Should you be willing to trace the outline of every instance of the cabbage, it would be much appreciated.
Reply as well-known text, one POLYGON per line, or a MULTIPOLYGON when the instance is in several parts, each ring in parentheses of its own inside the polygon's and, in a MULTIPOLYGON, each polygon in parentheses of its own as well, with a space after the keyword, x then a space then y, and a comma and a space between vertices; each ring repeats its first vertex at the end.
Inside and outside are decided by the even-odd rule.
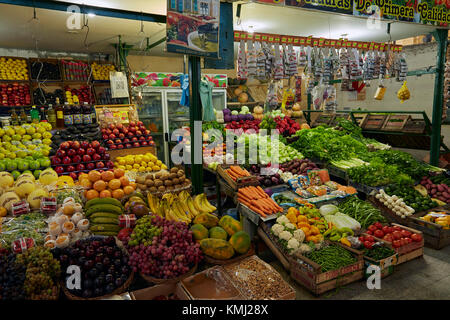
POLYGON ((240 112, 245 114, 249 112, 249 108, 246 106, 242 106, 241 110, 242 111, 240 112))
POLYGON ((237 115, 240 113, 236 110, 233 110, 231 113, 231 115, 237 115))
POLYGON ((224 114, 224 121, 227 122, 231 122, 232 120, 232 116, 229 114, 224 114))
POLYGON ((332 223, 339 229, 345 227, 349 228, 355 231, 355 230, 359 230, 361 227, 359 223, 359 222, 343 213, 337 212, 337 213, 324 216, 327 223, 331 222, 332 223))
POLYGON ((339 210, 337 206, 329 204, 325 205, 323 205, 319 210, 321 215, 323 216, 328 215, 334 215, 339 210))
POLYGON ((231 115, 231 110, 229 109, 224 109, 223 112, 224 115, 231 115))
POLYGON ((232 114, 231 117, 231 121, 239 121, 238 115, 232 114))

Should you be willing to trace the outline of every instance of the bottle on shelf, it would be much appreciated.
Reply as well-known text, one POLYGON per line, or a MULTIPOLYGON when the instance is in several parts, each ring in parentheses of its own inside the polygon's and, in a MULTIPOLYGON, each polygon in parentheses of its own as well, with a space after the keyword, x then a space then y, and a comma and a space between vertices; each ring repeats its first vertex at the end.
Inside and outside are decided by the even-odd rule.
POLYGON ((40 110, 40 121, 43 122, 49 122, 48 120, 48 116, 46 111, 44 107, 41 107, 40 110))
POLYGON ((59 98, 56 98, 56 104, 55 108, 56 118, 56 127, 59 128, 64 128, 64 118, 63 107, 60 103, 60 102, 59 98))
POLYGON ((92 124, 98 123, 97 122, 97 117, 96 112, 95 105, 91 105, 91 109, 90 107, 91 113, 91 120, 92 124))
POLYGON ((84 102, 82 109, 83 120, 83 124, 89 125, 87 124, 92 124, 91 108, 88 104, 87 102, 84 102))
POLYGON ((56 126, 56 113, 55 109, 54 109, 52 104, 49 104, 48 111, 48 121, 52 126, 52 128, 55 128, 56 126))
POLYGON ((80 104, 77 96, 73 96, 74 104, 72 107, 73 120, 73 124, 78 125, 84 124, 83 123, 83 118, 80 104))
POLYGON ((21 124, 25 124, 28 123, 28 117, 23 107, 21 108, 20 117, 20 122, 21 124))
POLYGON ((40 119, 39 110, 35 107, 37 106, 33 105, 30 112, 31 120, 32 123, 39 123, 40 119))
POLYGON ((73 125, 73 118, 72 109, 68 102, 67 101, 64 105, 63 109, 64 119, 64 125, 65 127, 69 127, 69 126, 73 125))
POLYGON ((14 125, 18 125, 20 124, 18 115, 17 114, 15 108, 11 108, 11 124, 14 125))

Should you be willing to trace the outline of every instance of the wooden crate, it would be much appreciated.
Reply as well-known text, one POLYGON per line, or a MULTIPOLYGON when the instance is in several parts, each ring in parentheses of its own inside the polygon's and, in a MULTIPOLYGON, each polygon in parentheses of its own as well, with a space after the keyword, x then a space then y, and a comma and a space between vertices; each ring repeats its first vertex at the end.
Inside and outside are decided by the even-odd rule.
POLYGON ((90 73, 91 73, 90 68, 88 61, 69 58, 65 58, 60 60, 62 75, 64 82, 83 82, 87 83, 88 82, 90 73), (76 73, 78 74, 70 74, 69 70, 74 68, 74 67, 64 63, 62 62, 64 61, 68 63, 83 63, 87 65, 81 68, 76 68, 77 72, 76 73))
POLYGON ((321 266, 300 254, 295 254, 294 257, 289 259, 291 276, 295 281, 306 288, 313 293, 317 295, 336 288, 362 279, 364 275, 364 264, 362 252, 337 243, 334 245, 338 245, 350 251, 355 258, 357 258, 357 262, 345 267, 339 269, 326 272, 321 272, 321 266))
POLYGON ((335 115, 333 114, 327 114, 321 113, 315 120, 312 124, 311 127, 317 127, 321 125, 328 125, 332 122, 335 117, 335 115))
POLYGON ((441 249, 450 244, 450 229, 445 229, 440 225, 430 222, 425 221, 420 219, 419 218, 425 215, 430 211, 434 211, 438 212, 443 210, 432 209, 427 211, 418 213, 410 217, 410 221, 409 225, 413 228, 422 232, 426 246, 436 249, 441 249))
POLYGON ((387 118, 382 128, 382 130, 387 131, 397 131, 399 132, 403 130, 404 126, 411 117, 410 115, 398 115, 392 114, 387 117, 387 118))
POLYGON ((380 210, 383 215, 389 222, 393 223, 397 223, 401 225, 409 225, 409 223, 410 217, 402 218, 396 214, 377 199, 373 196, 370 196, 368 199, 372 204, 380 210))
POLYGON ((242 187, 249 186, 256 186, 260 185, 256 176, 251 175, 247 177, 238 178, 235 182, 230 176, 229 176, 225 170, 229 168, 232 165, 227 165, 221 164, 223 165, 218 165, 217 170, 217 174, 221 176, 233 190, 237 190, 242 187))
POLYGON ((402 131, 406 133, 416 133, 421 134, 425 133, 426 125, 425 120, 423 119, 414 119, 410 118, 405 124, 402 131))
POLYGON ((380 267, 381 278, 384 278, 388 276, 394 272, 394 266, 397 264, 398 260, 398 253, 395 253, 395 254, 391 256, 377 261, 372 259, 372 258, 365 256, 364 257, 365 275, 364 273, 365 278, 367 278, 372 274, 369 274, 367 269, 372 265, 375 265, 380 267))
POLYGON ((364 122, 361 126, 363 129, 370 130, 380 130, 383 126, 387 118, 387 115, 386 115, 369 114, 366 118, 364 122))
POLYGON ((50 63, 56 65, 59 71, 59 78, 53 79, 46 79, 41 76, 39 76, 39 82, 44 81, 61 82, 62 80, 62 75, 61 66, 58 59, 40 58, 30 58, 29 61, 29 72, 30 76, 29 78, 33 81, 37 81, 37 79, 33 77, 32 76, 32 67, 35 63, 39 64, 39 62, 45 62, 50 63))
MULTIPOLYGON (((359 114, 353 113, 353 115, 357 123, 357 125, 361 127, 365 122, 366 119, 368 115, 369 114, 365 113, 359 114)), ((351 121, 353 120, 350 114, 349 113, 347 120, 351 121)))
POLYGON ((419 257, 423 256, 423 247, 418 249, 417 249, 408 253, 403 255, 399 255, 398 262, 397 260, 397 265, 404 263, 419 257))

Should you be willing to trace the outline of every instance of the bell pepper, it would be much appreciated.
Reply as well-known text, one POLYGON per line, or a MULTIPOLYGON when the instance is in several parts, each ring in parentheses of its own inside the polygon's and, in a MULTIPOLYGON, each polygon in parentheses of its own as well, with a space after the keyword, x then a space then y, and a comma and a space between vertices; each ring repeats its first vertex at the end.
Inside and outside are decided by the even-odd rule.
POLYGON ((351 247, 351 243, 349 241, 346 237, 344 237, 340 239, 340 242, 345 245, 349 247, 351 247))

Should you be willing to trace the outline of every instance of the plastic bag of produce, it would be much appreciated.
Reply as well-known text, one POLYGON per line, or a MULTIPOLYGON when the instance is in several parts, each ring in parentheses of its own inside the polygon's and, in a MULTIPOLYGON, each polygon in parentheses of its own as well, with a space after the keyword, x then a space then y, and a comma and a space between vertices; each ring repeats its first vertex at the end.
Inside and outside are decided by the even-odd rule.
POLYGON ((331 215, 333 215, 339 211, 338 207, 334 205, 328 204, 329 205, 325 205, 321 206, 319 210, 322 216, 331 215))
POLYGON ((407 100, 410 99, 410 92, 407 86, 406 85, 406 81, 404 81, 402 86, 397 93, 397 96, 401 103, 402 103, 407 100))

